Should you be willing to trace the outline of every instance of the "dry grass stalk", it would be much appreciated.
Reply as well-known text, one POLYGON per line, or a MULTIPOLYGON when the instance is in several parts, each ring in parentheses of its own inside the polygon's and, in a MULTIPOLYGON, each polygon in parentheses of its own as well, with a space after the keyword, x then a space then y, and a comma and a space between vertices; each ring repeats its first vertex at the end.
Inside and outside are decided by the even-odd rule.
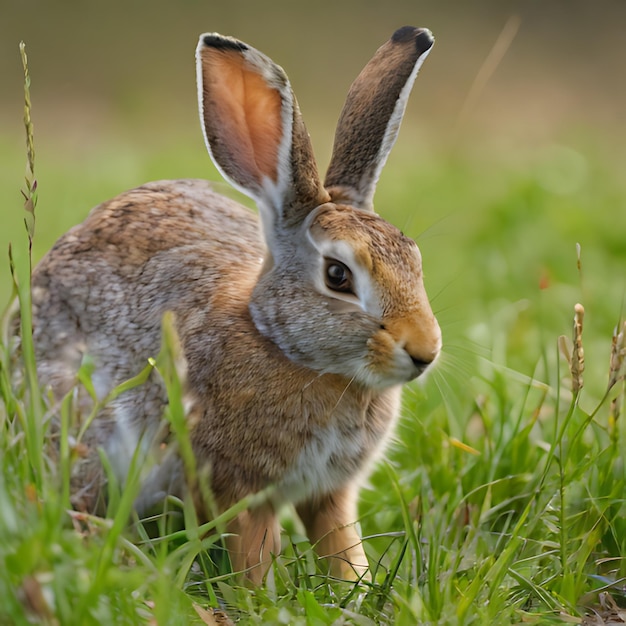
POLYGON ((621 608, 609 593, 605 592, 600 592, 598 596, 599 606, 590 608, 592 614, 586 616, 581 622, 581 626, 617 626, 626 624, 626 609, 621 608))
POLYGON ((470 111, 476 106, 486 86, 507 53, 515 38, 521 24, 521 17, 517 15, 511 15, 508 19, 479 70, 471 86, 468 94, 462 106, 457 123, 459 127, 464 123, 470 111))
POLYGON ((34 129, 31 116, 30 77, 25 43, 22 41, 19 46, 22 62, 24 74, 24 125, 26 133, 27 163, 27 173, 25 178, 26 190, 22 190, 22 194, 24 198, 24 208, 26 215, 24 219, 31 249, 35 230, 35 209, 37 202, 37 181, 35 177, 35 160, 34 137, 34 129))
MULTIPOLYGON (((618 383, 622 383, 624 379, 624 374, 622 373, 626 351, 625 343, 626 327, 626 321, 616 326, 612 338, 609 375, 609 379, 607 389, 608 392, 618 383)), ((621 411, 622 394, 617 394, 611 403, 609 417, 609 426, 613 429, 621 411)))
POLYGON ((573 328, 573 347, 572 356, 570 364, 570 369, 572 377, 572 389, 575 394, 581 390, 584 384, 582 375, 584 371, 584 353, 582 341, 584 311, 584 307, 578 302, 574 308, 575 312, 573 328))
POLYGON ((626 329, 626 321, 615 327, 612 339, 609 376, 607 391, 611 389, 615 384, 623 379, 621 372, 626 352, 626 348, 624 345, 624 337, 626 329))

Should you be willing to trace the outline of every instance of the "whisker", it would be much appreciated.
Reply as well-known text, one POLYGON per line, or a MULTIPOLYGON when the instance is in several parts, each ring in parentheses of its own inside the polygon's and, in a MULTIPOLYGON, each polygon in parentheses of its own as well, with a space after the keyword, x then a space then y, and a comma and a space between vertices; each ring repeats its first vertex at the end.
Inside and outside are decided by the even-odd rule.
POLYGON ((335 410, 340 403, 351 384, 353 383, 356 377, 356 375, 354 375, 348 382, 345 386, 341 394, 331 412, 331 413, 335 411, 335 410))

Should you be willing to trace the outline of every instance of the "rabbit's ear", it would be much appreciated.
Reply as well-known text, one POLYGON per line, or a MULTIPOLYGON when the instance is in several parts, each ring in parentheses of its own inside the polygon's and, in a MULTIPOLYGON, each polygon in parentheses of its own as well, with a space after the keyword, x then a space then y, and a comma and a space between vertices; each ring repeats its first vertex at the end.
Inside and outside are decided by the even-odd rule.
POLYGON ((324 184, 335 201, 345 201, 359 208, 373 210, 373 197, 377 181, 391 149, 395 142, 411 89, 418 71, 435 41, 430 31, 407 26, 400 29, 378 50, 351 86, 337 126, 333 154, 324 184))
POLYGON ((329 199, 320 181, 309 138, 288 80, 283 70, 266 56, 244 43, 232 38, 210 33, 201 36, 196 52, 200 115, 207 146, 214 162, 225 178, 241 191, 255 200, 260 207, 266 235, 271 237, 277 229, 298 225, 310 210, 329 199))

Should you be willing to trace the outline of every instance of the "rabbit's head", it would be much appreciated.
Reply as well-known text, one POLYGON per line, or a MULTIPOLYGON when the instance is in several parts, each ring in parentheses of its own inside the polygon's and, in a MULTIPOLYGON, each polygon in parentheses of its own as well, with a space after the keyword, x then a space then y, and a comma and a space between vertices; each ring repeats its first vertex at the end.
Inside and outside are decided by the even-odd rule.
POLYGON ((416 244, 373 212, 373 197, 378 177, 396 138, 412 84, 434 41, 428 30, 404 27, 379 49, 351 87, 337 127, 333 153, 324 184, 319 177, 309 138, 285 72, 264 55, 240 41, 214 34, 202 35, 197 50, 197 63, 201 120, 210 154, 225 178, 258 203, 267 248, 266 257, 259 262, 259 275, 250 299, 250 310, 257 329, 276 344, 292 361, 321 373, 339 374, 370 388, 382 388, 407 382, 419 375, 438 357, 442 336, 423 287, 421 256, 416 244))

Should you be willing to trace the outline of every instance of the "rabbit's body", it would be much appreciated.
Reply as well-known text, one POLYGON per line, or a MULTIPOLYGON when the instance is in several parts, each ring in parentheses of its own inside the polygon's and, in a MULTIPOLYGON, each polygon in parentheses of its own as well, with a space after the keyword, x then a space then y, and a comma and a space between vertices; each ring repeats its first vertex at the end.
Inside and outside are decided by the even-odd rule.
MULTIPOLYGON (((32 286, 36 320, 49 316, 53 309, 55 324, 35 325, 35 345, 46 347, 38 362, 40 379, 61 395, 72 387, 84 354, 95 360, 92 378, 100 400, 116 386, 136 375, 160 349, 162 315, 173 311, 186 361, 202 364, 188 371, 187 401, 195 428, 194 441, 200 458, 212 459, 212 485, 219 502, 226 506, 271 484, 290 501, 296 502, 333 490, 358 472, 382 444, 395 419, 400 386, 374 392, 339 375, 325 374, 294 364, 274 343, 259 333, 250 315, 249 304, 265 254, 256 215, 239 204, 214 192, 205 180, 158 181, 130 191, 94 209, 87 219, 62 237, 38 266, 32 286), (288 395, 275 383, 285 375, 294 394, 288 395), (114 298, 116 308, 105 310, 92 304, 114 298), (246 368, 242 369, 241 354, 246 355, 246 368)), ((92 438, 104 447, 122 481, 133 451, 143 436, 148 443, 158 424, 167 398, 156 376, 150 381, 120 396, 108 408, 108 420, 98 419, 93 428, 106 428, 107 436, 92 431, 92 438)))
MULTIPOLYGON (((236 568, 255 567, 280 548, 275 507, 282 501, 294 502, 319 553, 331 557, 334 573, 362 572, 368 565, 354 527, 356 494, 361 476, 383 446, 397 417, 401 385, 421 374, 436 357, 441 345, 440 331, 425 294, 418 246, 370 209, 379 172, 394 141, 412 81, 432 42, 429 32, 406 27, 381 48, 353 85, 339 124, 334 154, 324 185, 319 180, 310 145, 286 76, 278 66, 246 44, 216 35, 203 35, 198 48, 198 74, 204 131, 213 159, 230 181, 258 201, 260 216, 213 191, 208 183, 194 180, 162 181, 141 186, 95 208, 84 222, 63 236, 39 265, 33 277, 34 329, 40 379, 60 397, 72 388, 85 354, 94 360, 92 382, 100 400, 123 381, 137 375, 160 350, 162 315, 172 311, 184 363, 185 402, 193 450, 200 469, 208 466, 212 493, 220 510, 272 484, 275 489, 273 499, 240 514, 232 523, 229 547, 236 568), (367 133, 359 137, 358 125, 367 127, 367 133)), ((148 449, 162 440, 160 429, 167 394, 154 371, 145 383, 119 394, 101 410, 86 434, 87 456, 74 474, 75 502, 89 509, 96 504, 103 481, 97 449, 101 446, 122 482, 139 442, 148 449)), ((140 499, 149 503, 155 494, 183 488, 180 463, 174 456, 154 471, 140 499)), ((250 575, 258 581, 264 569, 256 567, 250 575)), ((84 393, 81 400, 89 410, 90 398, 84 393)))
MULTIPOLYGON (((66 233, 39 264, 33 277, 34 339, 40 353, 38 370, 41 381, 51 386, 59 398, 75 385, 77 371, 85 354, 93 359, 95 367, 91 378, 100 401, 116 386, 138 374, 160 350, 162 316, 167 311, 172 311, 191 333, 196 329, 220 327, 220 312, 233 324, 233 319, 223 306, 212 307, 212 300, 223 297, 228 309, 246 309, 244 283, 253 286, 264 252, 256 215, 237 203, 213 191, 208 182, 199 180, 153 182, 125 193, 95 208, 84 222, 66 233), (230 283, 241 288, 229 299, 228 290, 215 287, 230 283), (111 302, 110 307, 102 308, 101 302, 111 302)), ((148 382, 117 397, 89 429, 87 443, 103 446, 122 482, 140 436, 149 444, 158 429, 167 397, 159 378, 153 374, 148 382)), ((99 497, 98 477, 84 467, 75 483, 80 486, 80 504, 93 510, 99 497)), ((89 397, 83 393, 83 415, 91 408, 89 397)))

